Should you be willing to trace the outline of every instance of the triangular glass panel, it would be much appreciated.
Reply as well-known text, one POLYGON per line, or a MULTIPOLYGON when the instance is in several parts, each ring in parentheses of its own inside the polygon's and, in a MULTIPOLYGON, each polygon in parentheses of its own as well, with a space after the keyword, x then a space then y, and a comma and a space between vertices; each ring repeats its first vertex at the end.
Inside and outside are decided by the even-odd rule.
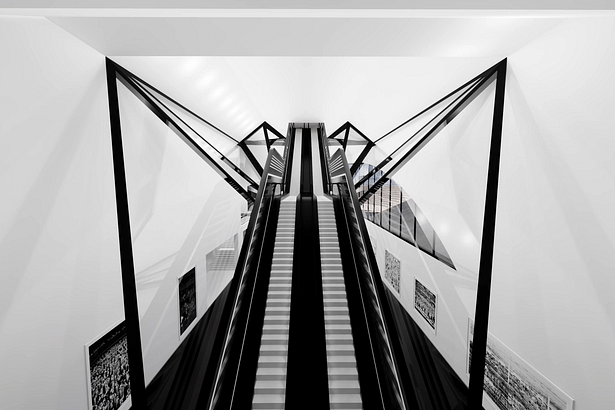
POLYGON ((181 119, 186 125, 190 127, 206 141, 206 145, 211 145, 212 149, 220 153, 217 155, 224 155, 236 146, 237 141, 230 136, 224 133, 211 124, 207 124, 203 119, 198 118, 188 110, 140 80, 136 79, 139 86, 153 95, 173 113, 173 115, 181 119))
POLYGON ((153 114, 175 134, 179 137, 189 146, 207 163, 213 168, 239 193, 250 203, 252 199, 248 192, 248 187, 258 187, 256 181, 248 175, 235 163, 222 154, 218 146, 212 143, 212 139, 218 142, 225 141, 231 150, 233 142, 227 142, 232 139, 213 126, 199 119, 178 104, 162 94, 122 69, 118 67, 118 80, 138 98, 153 114))
MULTIPOLYGON (((210 156, 217 165, 221 168, 240 186, 247 191, 249 186, 256 187, 260 178, 255 179, 251 177, 239 166, 238 162, 234 162, 227 156, 223 154, 216 146, 211 143, 212 139, 222 140, 220 132, 204 123, 198 121, 185 115, 180 115, 177 111, 170 109, 164 102, 158 107, 170 116, 176 124, 186 136, 190 137, 200 148, 210 156)), ((234 150, 237 145, 232 145, 230 150, 234 150)), ((159 98, 157 102, 162 102, 164 98, 159 98)))

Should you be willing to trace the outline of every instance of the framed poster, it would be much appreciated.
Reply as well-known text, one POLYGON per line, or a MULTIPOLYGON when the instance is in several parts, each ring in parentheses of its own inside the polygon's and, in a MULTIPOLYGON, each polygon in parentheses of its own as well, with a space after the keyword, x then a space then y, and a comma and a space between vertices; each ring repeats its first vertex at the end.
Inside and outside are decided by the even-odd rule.
POLYGON ((179 278, 179 290, 178 292, 179 310, 180 337, 193 322, 196 318, 197 314, 196 285, 195 268, 192 269, 179 278))
POLYGON ((415 277, 414 296, 414 307, 427 322, 432 329, 436 332, 437 308, 437 295, 424 285, 415 277))
POLYGON ((88 405, 90 410, 126 410, 131 407, 130 386, 130 379, 125 321, 123 320, 85 346, 87 387, 88 393, 88 405))
POLYGON ((400 275, 401 269, 400 260, 387 250, 385 250, 385 280, 399 296, 400 293, 400 275))
MULTIPOLYGON (((488 335, 485 362, 484 396, 486 401, 494 408, 504 410, 514 410, 518 409, 531 410, 573 410, 575 401, 534 368, 495 337, 489 333, 488 335)), ((474 322, 470 317, 468 323, 468 340, 467 369, 468 375, 470 370, 473 340, 474 322)))

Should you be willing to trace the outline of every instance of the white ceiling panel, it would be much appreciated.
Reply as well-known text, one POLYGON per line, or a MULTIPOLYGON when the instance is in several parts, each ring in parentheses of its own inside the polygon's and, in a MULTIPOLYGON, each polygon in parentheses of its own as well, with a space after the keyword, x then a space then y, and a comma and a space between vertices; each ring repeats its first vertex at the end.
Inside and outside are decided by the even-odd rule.
POLYGON ((151 17, 50 17, 50 20, 103 54, 117 56, 399 56, 442 57, 505 57, 562 21, 560 18, 330 18, 275 18, 151 17))

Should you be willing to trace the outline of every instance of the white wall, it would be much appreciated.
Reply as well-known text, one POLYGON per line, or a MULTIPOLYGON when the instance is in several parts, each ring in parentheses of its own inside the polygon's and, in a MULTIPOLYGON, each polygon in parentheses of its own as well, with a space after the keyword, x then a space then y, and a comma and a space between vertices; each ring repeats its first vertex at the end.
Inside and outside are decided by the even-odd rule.
POLYGON ((615 245, 615 139, 615 79, 612 74, 615 61, 615 18, 596 18, 592 19, 572 19, 563 23, 517 52, 510 56, 506 99, 502 164, 494 262, 490 327, 492 333, 576 400, 575 410, 611 409, 615 400, 611 382, 615 379, 615 300, 612 293, 614 288, 615 245))
MULTIPOLYGON (((0 91, 0 170, 0 189, 4 194, 0 206, 0 409, 87 409, 85 346, 123 318, 123 307, 104 57, 43 18, 0 18, 0 91)), ((197 266, 198 321, 231 277, 205 275, 205 254, 239 231, 239 217, 245 201, 159 121, 143 117, 150 114, 138 100, 121 99, 125 138, 129 193, 147 383, 151 379, 180 343, 178 319, 177 277, 197 266)))
POLYGON ((1 409, 87 409, 86 376, 84 345, 123 318, 123 308, 113 181, 104 57, 43 18, 0 18, 0 113, 0 190, 3 194, 0 203, 0 403, 1 409))
POLYGON ((232 272, 218 273, 206 272, 206 254, 240 231, 240 216, 245 200, 123 85, 119 84, 118 88, 131 216, 135 265, 146 384, 149 383, 187 335, 191 327, 180 337, 179 330, 178 278, 196 266, 197 314, 196 324, 232 277, 232 272))
MULTIPOLYGON (((615 299, 612 294, 614 288, 615 245, 615 126, 615 79, 612 72, 615 60, 615 19, 611 18, 568 19, 509 57, 491 303, 490 332, 575 400, 575 410, 610 409, 615 398, 611 386, 615 376, 615 299)), ((449 219, 465 223, 453 228, 467 230, 470 245, 479 243, 484 200, 476 190, 484 180, 468 185, 461 177, 477 178, 486 169, 480 153, 453 162, 453 159, 480 147, 478 137, 460 149, 458 143, 433 140, 431 153, 427 149, 415 163, 422 165, 421 172, 411 166, 395 177, 416 201, 441 237, 454 262, 463 268, 454 272, 369 223, 370 233, 377 243, 379 267, 383 270, 384 249, 389 249, 402 260, 402 288, 400 300, 460 376, 467 381, 461 357, 465 350, 466 325, 461 319, 474 314, 475 288, 471 277, 477 269, 477 253, 471 248, 472 258, 460 254, 463 242, 446 232, 441 223, 449 219), (411 308, 414 275, 439 295, 437 334, 430 331, 423 319, 411 308)), ((475 121, 447 136, 468 138, 484 127, 474 124, 488 119, 488 112, 482 109, 475 112, 475 121)))

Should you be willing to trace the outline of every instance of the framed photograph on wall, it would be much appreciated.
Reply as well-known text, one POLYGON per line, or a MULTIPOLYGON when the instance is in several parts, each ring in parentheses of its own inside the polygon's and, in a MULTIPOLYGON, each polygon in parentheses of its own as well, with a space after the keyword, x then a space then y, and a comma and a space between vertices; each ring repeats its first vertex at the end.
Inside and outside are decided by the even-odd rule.
POLYGON ((436 331, 437 311, 437 295, 423 284, 415 277, 414 296, 414 307, 420 314, 434 331, 436 331))
MULTIPOLYGON (((484 401, 486 409, 513 410, 517 409, 538 410, 574 410, 574 400, 518 355, 488 332, 487 349, 485 360, 484 401)), ((467 372, 470 373, 474 325, 473 320, 469 317, 468 324, 468 335, 467 372)))
POLYGON ((131 407, 130 386, 130 378, 125 320, 123 320, 89 343, 85 345, 87 389, 88 395, 88 405, 90 410, 106 409, 111 410, 126 410, 131 407))
POLYGON ((196 282, 195 268, 192 269, 179 278, 178 277, 179 285, 178 297, 179 303, 179 313, 180 335, 181 336, 195 320, 197 316, 196 282))
POLYGON ((401 280, 401 263, 399 259, 392 253, 385 249, 385 274, 384 276, 385 280, 390 286, 398 295, 400 294, 401 280))

